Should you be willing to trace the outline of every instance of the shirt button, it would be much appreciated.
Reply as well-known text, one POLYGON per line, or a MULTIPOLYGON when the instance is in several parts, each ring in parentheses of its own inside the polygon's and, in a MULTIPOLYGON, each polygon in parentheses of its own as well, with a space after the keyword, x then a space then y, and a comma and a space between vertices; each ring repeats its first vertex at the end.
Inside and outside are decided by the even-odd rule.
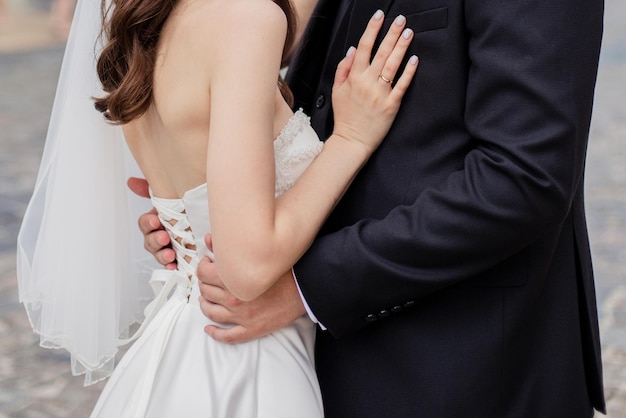
POLYGON ((366 322, 374 322, 378 319, 376 315, 372 314, 370 314, 366 316, 365 319, 366 322))
POLYGON ((325 96, 322 94, 320 94, 317 98, 315 102, 315 107, 319 109, 323 107, 325 103, 325 96))

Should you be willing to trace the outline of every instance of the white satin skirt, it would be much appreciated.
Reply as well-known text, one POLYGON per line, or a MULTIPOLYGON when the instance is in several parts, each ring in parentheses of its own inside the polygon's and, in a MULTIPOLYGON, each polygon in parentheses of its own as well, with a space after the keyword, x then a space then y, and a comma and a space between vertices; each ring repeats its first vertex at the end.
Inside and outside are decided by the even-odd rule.
POLYGON ((146 417, 163 418, 175 417, 246 418, 323 418, 321 397, 313 363, 313 350, 315 326, 308 318, 303 317, 284 329, 258 340, 238 345, 228 345, 215 341, 202 331, 208 321, 199 308, 197 287, 191 294, 180 286, 158 312, 143 334, 133 345, 119 363, 103 391, 91 416, 106 418, 146 417))

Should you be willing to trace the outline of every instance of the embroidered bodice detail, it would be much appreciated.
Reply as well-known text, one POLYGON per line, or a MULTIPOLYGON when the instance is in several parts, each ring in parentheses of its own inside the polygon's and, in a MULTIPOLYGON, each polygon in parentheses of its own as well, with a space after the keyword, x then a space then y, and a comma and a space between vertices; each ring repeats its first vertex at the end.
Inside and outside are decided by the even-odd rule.
MULTIPOLYGON (((211 231, 208 203, 207 183, 188 191, 179 199, 168 199, 152 196, 152 202, 158 213, 159 219, 170 236, 178 265, 178 271, 174 272, 158 270, 154 273, 151 282, 159 300, 150 310, 158 311, 158 307, 165 298, 165 293, 176 287, 178 295, 186 297, 193 303, 193 297, 189 298, 197 282, 196 270, 201 257, 206 255, 212 258, 213 254, 205 247, 204 236, 211 231)), ((310 119, 299 109, 288 121, 274 142, 274 149, 276 172, 276 186, 275 195, 278 196, 288 190, 306 169, 323 148, 323 144, 310 125, 310 119)))
POLYGON ((276 196, 280 195, 293 186, 295 180, 294 173, 295 169, 304 162, 310 162, 321 150, 324 144, 320 141, 310 143, 305 146, 294 146, 294 141, 305 128, 310 127, 310 118, 300 108, 289 120, 283 128, 274 143, 276 167, 276 196))

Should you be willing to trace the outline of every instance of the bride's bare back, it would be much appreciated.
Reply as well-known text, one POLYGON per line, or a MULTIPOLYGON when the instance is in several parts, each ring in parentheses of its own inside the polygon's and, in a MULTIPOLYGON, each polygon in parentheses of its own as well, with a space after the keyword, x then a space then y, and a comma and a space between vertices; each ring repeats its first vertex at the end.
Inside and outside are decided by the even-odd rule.
MULTIPOLYGON (((217 108, 226 125, 250 124, 248 130, 255 140, 272 142, 293 112, 282 97, 275 82, 273 91, 250 91, 248 105, 271 107, 262 113, 266 116, 265 126, 253 126, 245 112, 246 102, 238 109, 232 107, 225 109, 225 104, 212 94, 212 84, 225 73, 243 73, 241 68, 230 68, 229 62, 242 61, 232 55, 244 56, 259 45, 245 45, 246 32, 262 38, 261 44, 266 54, 280 54, 284 41, 286 22, 282 12, 273 2, 253 0, 215 0, 209 1, 183 0, 177 5, 168 19, 160 35, 154 74, 152 105, 144 115, 123 126, 124 134, 134 156, 156 195, 167 198, 181 197, 184 192, 206 181, 207 147, 211 132, 211 113, 217 108)), ((271 73, 276 81, 281 57, 273 59, 269 56, 261 60, 250 57, 249 66, 245 68, 245 84, 262 82, 259 76, 271 73)), ((271 165, 273 160, 266 162, 271 165)))

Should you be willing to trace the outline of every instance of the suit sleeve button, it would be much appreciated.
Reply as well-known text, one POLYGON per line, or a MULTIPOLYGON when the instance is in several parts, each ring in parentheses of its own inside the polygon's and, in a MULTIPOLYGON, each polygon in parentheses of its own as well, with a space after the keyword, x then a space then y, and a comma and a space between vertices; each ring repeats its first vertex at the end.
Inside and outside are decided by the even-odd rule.
POLYGON ((394 306, 391 310, 392 313, 397 313, 403 310, 402 306, 397 305, 399 306, 394 306))
POLYGON ((390 315, 390 311, 386 310, 382 310, 378 313, 378 317, 380 318, 384 318, 389 316, 390 315))
POLYGON ((409 308, 413 307, 416 303, 416 302, 412 300, 413 301, 408 301, 404 303, 404 308, 409 308))
POLYGON ((375 322, 378 318, 377 316, 373 314, 370 314, 366 316, 365 319, 366 322, 375 322))

